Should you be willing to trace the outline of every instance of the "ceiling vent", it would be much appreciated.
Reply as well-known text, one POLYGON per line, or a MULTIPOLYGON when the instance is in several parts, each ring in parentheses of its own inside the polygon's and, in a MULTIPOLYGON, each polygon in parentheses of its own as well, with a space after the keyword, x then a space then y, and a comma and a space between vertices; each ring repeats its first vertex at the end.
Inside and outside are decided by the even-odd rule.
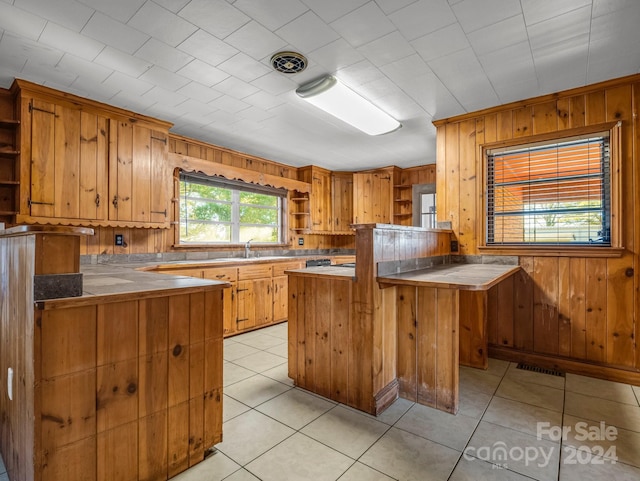
POLYGON ((285 74, 294 74, 303 71, 307 66, 308 62, 305 56, 296 52, 284 51, 274 54, 271 58, 271 63, 274 69, 285 74))

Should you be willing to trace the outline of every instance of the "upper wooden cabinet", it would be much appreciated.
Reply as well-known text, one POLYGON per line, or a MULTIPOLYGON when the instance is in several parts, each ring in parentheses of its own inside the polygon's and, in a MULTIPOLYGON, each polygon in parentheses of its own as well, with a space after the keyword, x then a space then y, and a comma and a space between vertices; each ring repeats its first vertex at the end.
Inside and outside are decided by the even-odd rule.
POLYGON ((331 175, 331 189, 332 211, 332 217, 333 231, 336 233, 348 233, 352 235, 353 231, 349 226, 354 223, 353 206, 353 174, 350 172, 333 172, 331 175))
POLYGON ((170 194, 172 190, 172 174, 167 168, 169 124, 22 81, 16 80, 13 87, 18 94, 21 126, 20 143, 20 199, 16 222, 125 227, 170 227, 170 194))
POLYGON ((331 182, 331 171, 315 166, 309 166, 299 169, 299 179, 312 185, 309 205, 310 219, 309 225, 311 232, 317 232, 330 233, 333 229, 332 209, 331 182))
POLYGON ((353 173, 353 197, 354 223, 358 224, 375 223, 382 223, 389 224, 393 223, 393 217, 394 209, 393 202, 394 171, 398 169, 394 167, 371 171, 353 173))

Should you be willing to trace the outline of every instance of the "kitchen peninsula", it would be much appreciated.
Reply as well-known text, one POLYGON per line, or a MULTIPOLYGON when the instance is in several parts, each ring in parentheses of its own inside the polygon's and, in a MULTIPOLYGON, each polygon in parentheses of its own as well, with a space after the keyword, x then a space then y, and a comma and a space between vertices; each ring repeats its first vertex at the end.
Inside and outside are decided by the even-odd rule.
MULTIPOLYGON (((450 231, 425 229, 381 224, 356 224, 356 267, 325 267, 289 270, 289 375, 298 386, 374 415, 379 414, 399 396, 455 414, 458 409, 458 373, 461 330, 474 341, 463 346, 486 345, 486 291, 517 272, 520 267, 513 265, 450 265, 450 231), (481 293, 470 298, 476 303, 468 304, 463 292, 481 293)), ((486 363, 487 349, 483 349, 481 367, 486 363)))
POLYGON ((0 447, 4 461, 10 460, 12 481, 96 480, 117 479, 167 479, 203 460, 207 450, 222 440, 222 293, 228 282, 138 272, 127 267, 97 266, 79 272, 79 236, 92 234, 92 229, 68 227, 20 226, 0 232, 2 299, 0 303, 2 338, 0 377, 3 386, 9 386, 9 395, 0 397, 1 418, 0 447), (34 277, 49 276, 59 279, 83 276, 81 292, 68 297, 34 299, 34 277))

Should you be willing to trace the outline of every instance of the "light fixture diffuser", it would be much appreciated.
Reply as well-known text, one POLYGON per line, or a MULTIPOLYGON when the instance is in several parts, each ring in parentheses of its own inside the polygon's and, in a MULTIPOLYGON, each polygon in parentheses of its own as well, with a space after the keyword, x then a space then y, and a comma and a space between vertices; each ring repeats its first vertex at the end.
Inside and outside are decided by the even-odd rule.
POLYGON ((313 105, 360 130, 369 135, 378 135, 394 131, 402 126, 399 122, 342 83, 332 75, 328 75, 322 78, 303 85, 296 90, 296 94, 313 105))

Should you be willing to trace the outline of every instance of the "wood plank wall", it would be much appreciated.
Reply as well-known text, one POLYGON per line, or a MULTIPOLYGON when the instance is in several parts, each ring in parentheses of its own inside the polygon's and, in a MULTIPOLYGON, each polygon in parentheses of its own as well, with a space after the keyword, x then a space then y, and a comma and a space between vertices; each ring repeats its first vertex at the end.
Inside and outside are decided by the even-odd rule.
POLYGON ((576 360, 633 371, 640 371, 640 353, 634 342, 640 332, 635 321, 640 311, 640 256, 640 137, 637 114, 640 97, 640 74, 582 88, 511 104, 437 122, 437 192, 438 220, 451 222, 462 255, 478 255, 482 232, 477 206, 483 199, 476 179, 482 176, 482 144, 545 133, 555 132, 617 120, 622 121, 622 237, 625 250, 620 258, 541 256, 524 255, 518 259, 523 271, 510 283, 490 292, 488 330, 490 345, 502 347, 521 354, 530 353, 557 359, 576 360))

